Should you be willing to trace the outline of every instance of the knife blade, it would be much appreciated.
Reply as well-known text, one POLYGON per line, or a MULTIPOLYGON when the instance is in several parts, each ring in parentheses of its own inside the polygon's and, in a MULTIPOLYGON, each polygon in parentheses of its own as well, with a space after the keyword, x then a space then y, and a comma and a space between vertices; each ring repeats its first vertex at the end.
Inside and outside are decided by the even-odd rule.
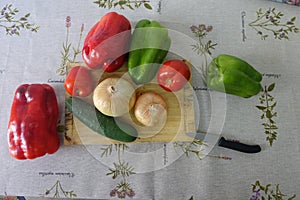
POLYGON ((226 139, 222 136, 215 134, 199 132, 195 133, 190 132, 185 134, 193 138, 198 139, 209 144, 216 144, 216 140, 217 141, 217 145, 221 147, 226 148, 237 151, 245 153, 257 153, 261 151, 261 149, 260 145, 252 145, 241 143, 242 142, 226 139))

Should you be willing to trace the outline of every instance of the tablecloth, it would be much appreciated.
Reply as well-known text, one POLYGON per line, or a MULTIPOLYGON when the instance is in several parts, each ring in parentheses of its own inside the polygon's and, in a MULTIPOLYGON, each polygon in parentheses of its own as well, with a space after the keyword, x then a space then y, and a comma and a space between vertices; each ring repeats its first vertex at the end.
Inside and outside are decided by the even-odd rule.
MULTIPOLYGON (((300 35, 296 30, 300 25, 300 7, 269 1, 256 0, 196 1, 152 0, 144 2, 138 7, 120 9, 119 4, 111 8, 99 7, 100 3, 109 1, 58 0, 48 1, 29 0, 27 1, 5 0, 0 2, 0 61, 0 103, 1 107, 0 136, 0 197, 7 198, 11 196, 25 196, 26 199, 44 197, 104 199, 211 199, 258 199, 270 197, 280 199, 299 198, 300 162, 299 128, 300 68, 298 59, 300 50, 300 35), (66 76, 59 74, 63 64, 63 58, 66 54, 66 45, 70 44, 69 61, 83 62, 80 53, 74 55, 74 51, 81 50, 82 41, 91 27, 106 13, 115 11, 125 16, 133 23, 144 18, 159 21, 171 30, 175 30, 195 43, 186 43, 182 40, 172 41, 186 48, 191 48, 190 57, 198 57, 197 52, 192 50, 192 45, 197 44, 197 39, 190 28, 194 24, 197 28, 212 26, 203 40, 217 45, 211 49, 211 58, 221 54, 231 54, 248 61, 263 75, 262 85, 265 90, 253 97, 247 99, 232 95, 222 95, 214 101, 211 100, 213 91, 207 89, 199 70, 195 70, 192 84, 200 111, 200 121, 196 123, 198 131, 221 130, 222 135, 247 143, 262 145, 262 152, 255 154, 247 154, 215 146, 204 156, 200 156, 199 144, 192 143, 197 150, 190 149, 190 143, 180 142, 131 144, 125 145, 61 145, 57 153, 32 160, 18 161, 9 155, 7 140, 7 128, 14 91, 21 83, 48 83, 54 87, 59 104, 60 118, 59 125, 63 126, 65 117, 65 90, 63 84, 66 76), (5 16, 9 10, 18 9, 13 18, 29 23, 18 29, 14 27, 8 29, 15 21, 7 22, 5 16), (271 113, 274 127, 268 129, 267 125, 268 121, 262 108, 267 103, 261 99, 267 96, 271 98, 266 101, 272 106, 271 113), (259 26, 259 24, 267 24, 267 12, 275 14, 280 13, 280 21, 277 25, 259 26), (270 144, 265 132, 269 130, 277 137, 270 144), (219 109, 211 114, 210 110, 214 105, 219 109), (220 124, 213 124, 215 118, 221 119, 220 124)), ((64 138, 64 133, 60 131, 60 137, 64 138)), ((195 68, 201 69, 201 64, 195 68)))

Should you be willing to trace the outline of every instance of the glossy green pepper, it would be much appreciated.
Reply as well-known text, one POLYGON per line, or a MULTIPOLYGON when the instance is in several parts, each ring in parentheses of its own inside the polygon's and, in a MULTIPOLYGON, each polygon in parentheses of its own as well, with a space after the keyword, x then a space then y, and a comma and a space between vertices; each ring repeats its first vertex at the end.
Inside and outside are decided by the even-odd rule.
POLYGON ((155 76, 160 66, 167 54, 171 44, 171 40, 168 34, 168 29, 166 28, 156 21, 151 21, 144 19, 138 22, 135 27, 132 37, 130 46, 130 50, 128 60, 128 72, 133 81, 137 84, 144 84, 150 82, 155 76))
POLYGON ((262 79, 262 75, 254 68, 249 64, 243 60, 239 58, 230 55, 222 54, 212 60, 208 67, 206 81, 208 88, 218 91, 246 98, 248 98, 257 94, 263 89, 260 83, 262 79))

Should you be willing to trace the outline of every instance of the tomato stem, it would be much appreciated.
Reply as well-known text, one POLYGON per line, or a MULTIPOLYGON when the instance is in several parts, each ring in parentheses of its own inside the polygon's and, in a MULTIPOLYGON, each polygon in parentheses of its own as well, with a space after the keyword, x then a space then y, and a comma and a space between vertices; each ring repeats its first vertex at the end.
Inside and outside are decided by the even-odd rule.
POLYGON ((167 78, 165 82, 167 87, 170 87, 173 81, 171 78, 167 78))

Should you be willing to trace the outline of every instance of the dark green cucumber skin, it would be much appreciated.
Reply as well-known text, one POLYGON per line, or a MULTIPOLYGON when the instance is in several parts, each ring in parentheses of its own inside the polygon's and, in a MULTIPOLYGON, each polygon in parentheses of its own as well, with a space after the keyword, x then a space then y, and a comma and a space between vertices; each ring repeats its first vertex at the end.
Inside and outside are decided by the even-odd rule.
POLYGON ((92 105, 86 102, 79 98, 75 97, 69 97, 65 102, 66 108, 77 118, 84 124, 91 129, 96 132, 108 138, 122 142, 134 142, 137 138, 137 132, 135 128, 130 125, 123 122, 115 118, 105 115, 99 111, 92 105))

